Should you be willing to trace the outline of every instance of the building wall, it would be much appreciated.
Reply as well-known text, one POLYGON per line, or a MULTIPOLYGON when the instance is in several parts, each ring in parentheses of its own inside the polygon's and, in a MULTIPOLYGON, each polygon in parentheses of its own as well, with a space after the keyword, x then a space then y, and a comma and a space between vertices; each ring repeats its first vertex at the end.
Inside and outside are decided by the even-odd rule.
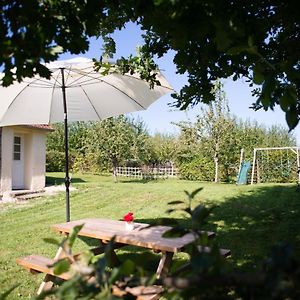
POLYGON ((1 167, 2 163, 1 165, 2 155, 1 157, 2 151, 1 152, 2 142, 2 127, 0 127, 0 191, 1 189, 1 167))
POLYGON ((12 187, 12 160, 13 142, 14 131, 12 127, 3 127, 2 130, 1 157, 2 157, 1 162, 1 193, 8 191, 11 191, 12 187))
POLYGON ((24 128, 20 126, 14 126, 10 127, 3 127, 2 130, 1 157, 2 155, 1 167, 0 194, 11 191, 12 187, 13 149, 13 143, 14 135, 17 134, 22 135, 24 139, 24 189, 35 191, 43 189, 45 186, 45 175, 46 153, 46 137, 47 131, 27 128, 24 128))
POLYGON ((31 146, 31 150, 26 152, 30 158, 28 161, 28 166, 25 166, 25 180, 27 177, 29 182, 25 185, 31 190, 39 190, 45 188, 45 175, 46 153, 46 134, 42 132, 34 132, 31 136, 31 140, 29 143, 31 146))

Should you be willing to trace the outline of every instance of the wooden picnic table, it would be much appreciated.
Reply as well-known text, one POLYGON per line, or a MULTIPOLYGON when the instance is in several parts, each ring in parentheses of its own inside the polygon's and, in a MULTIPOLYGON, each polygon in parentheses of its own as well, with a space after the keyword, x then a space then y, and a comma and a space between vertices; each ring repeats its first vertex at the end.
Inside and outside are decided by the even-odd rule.
MULTIPOLYGON (((158 265, 156 273, 158 278, 167 274, 171 265, 174 253, 183 251, 186 246, 195 240, 195 236, 189 233, 181 237, 171 238, 165 238, 161 236, 172 227, 166 226, 149 226, 149 224, 135 222, 132 230, 127 230, 124 221, 113 220, 97 218, 87 218, 54 225, 51 227, 57 232, 61 234, 68 235, 76 225, 83 225, 82 229, 79 231, 78 236, 88 237, 99 241, 99 247, 92 249, 95 254, 103 253, 106 244, 114 238, 116 248, 128 245, 141 247, 154 250, 161 253, 161 258, 158 265)), ((65 256, 63 249, 60 246, 53 260, 36 255, 32 255, 18 259, 18 264, 32 271, 47 273, 39 289, 38 294, 52 288, 54 275, 53 270, 48 266, 65 256)), ((137 298, 143 300, 157 299, 160 293, 158 292, 150 296, 137 298)), ((67 273, 58 276, 66 281, 71 276, 67 273)), ((209 238, 214 236, 215 232, 206 232, 209 238)), ((117 254, 113 251, 113 256, 117 259, 117 254)), ((210 249, 204 249, 204 251, 210 251, 210 249)))
MULTIPOLYGON (((89 218, 53 225, 52 228, 57 232, 66 234, 70 233, 75 226, 84 224, 78 235, 92 238, 103 241, 109 241, 115 236, 115 242, 123 244, 131 245, 166 252, 170 252, 175 253, 181 251, 187 245, 194 241, 195 239, 194 235, 190 233, 178 238, 165 238, 161 236, 172 227, 168 226, 164 226, 160 225, 156 226, 149 226, 149 224, 134 222, 133 230, 127 230, 124 221, 120 221, 100 218, 89 218)), ((215 232, 207 232, 209 238, 210 237, 214 236, 215 232)))
MULTIPOLYGON (((165 275, 168 271, 172 260, 173 254, 182 251, 184 247, 191 243, 195 240, 195 236, 190 233, 181 237, 173 238, 165 238, 161 236, 172 227, 166 226, 153 226, 149 227, 149 224, 134 222, 134 226, 133 230, 126 230, 125 223, 124 221, 96 218, 89 218, 53 225, 52 228, 56 231, 63 234, 69 234, 75 226, 84 224, 78 235, 99 240, 102 243, 106 243, 115 237, 115 242, 122 245, 131 245, 150 249, 161 252, 162 256, 157 269, 157 276, 165 275)), ((208 237, 212 237, 216 234, 213 232, 207 232, 208 237)))

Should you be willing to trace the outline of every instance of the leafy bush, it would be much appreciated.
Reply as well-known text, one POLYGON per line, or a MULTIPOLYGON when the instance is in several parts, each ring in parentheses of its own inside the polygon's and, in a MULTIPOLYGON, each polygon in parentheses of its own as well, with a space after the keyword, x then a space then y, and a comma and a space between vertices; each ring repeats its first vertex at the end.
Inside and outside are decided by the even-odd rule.
POLYGON ((51 172, 63 172, 65 167, 65 154, 66 153, 55 150, 48 150, 46 153, 46 171, 51 172))
POLYGON ((209 157, 201 156, 203 155, 199 155, 196 157, 192 158, 192 160, 179 163, 178 167, 180 175, 182 179, 192 180, 207 181, 212 181, 214 177, 214 165, 212 161, 209 157))
POLYGON ((76 153, 74 156, 74 160, 72 168, 73 172, 85 173, 89 172, 94 173, 99 173, 99 168, 97 162, 97 156, 93 153, 88 153, 84 155, 80 153, 76 153))

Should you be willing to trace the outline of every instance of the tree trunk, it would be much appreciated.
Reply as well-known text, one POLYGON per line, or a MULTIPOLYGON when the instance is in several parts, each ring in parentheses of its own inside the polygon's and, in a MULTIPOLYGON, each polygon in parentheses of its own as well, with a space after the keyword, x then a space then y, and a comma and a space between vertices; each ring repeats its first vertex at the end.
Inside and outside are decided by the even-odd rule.
POLYGON ((112 158, 113 170, 113 176, 114 182, 117 182, 117 170, 118 162, 116 157, 114 157, 112 158))
POLYGON ((215 183, 219 181, 219 164, 218 153, 215 153, 214 159, 215 169, 215 174, 214 181, 215 183))
POLYGON ((219 147, 220 149, 219 144, 219 143, 217 140, 215 144, 214 158, 215 172, 215 176, 214 181, 215 183, 219 181, 219 147))

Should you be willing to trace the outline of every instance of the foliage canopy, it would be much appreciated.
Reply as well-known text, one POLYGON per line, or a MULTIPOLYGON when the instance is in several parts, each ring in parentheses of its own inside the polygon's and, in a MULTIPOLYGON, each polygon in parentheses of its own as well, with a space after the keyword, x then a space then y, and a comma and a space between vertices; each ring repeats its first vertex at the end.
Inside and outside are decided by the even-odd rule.
POLYGON ((257 98, 254 109, 273 109, 277 104, 286 114, 286 120, 291 129, 298 125, 300 113, 300 77, 299 73, 300 63, 299 57, 300 41, 300 21, 296 0, 287 1, 279 0, 274 1, 210 0, 199 1, 189 0, 175 0, 101 1, 97 0, 83 1, 63 1, 47 0, 11 1, 5 0, 0 3, 0 35, 2 43, 0 49, 0 65, 4 67, 5 76, 2 80, 2 85, 9 85, 15 80, 20 80, 24 77, 36 74, 47 77, 51 74, 41 63, 56 60, 60 53, 67 52, 78 54, 87 51, 89 46, 88 37, 103 37, 105 51, 110 55, 115 54, 116 46, 110 35, 116 30, 121 29, 129 22, 134 22, 140 25, 144 33, 145 44, 142 48, 142 59, 124 58, 119 61, 124 70, 129 70, 131 65, 140 65, 145 71, 142 76, 151 80, 151 71, 156 67, 147 59, 156 56, 161 57, 171 50, 175 51, 174 63, 177 67, 177 73, 188 73, 188 82, 179 93, 173 95, 177 101, 175 105, 183 109, 200 102, 209 103, 213 99, 210 92, 216 79, 232 77, 235 81, 241 77, 247 78, 257 98))

